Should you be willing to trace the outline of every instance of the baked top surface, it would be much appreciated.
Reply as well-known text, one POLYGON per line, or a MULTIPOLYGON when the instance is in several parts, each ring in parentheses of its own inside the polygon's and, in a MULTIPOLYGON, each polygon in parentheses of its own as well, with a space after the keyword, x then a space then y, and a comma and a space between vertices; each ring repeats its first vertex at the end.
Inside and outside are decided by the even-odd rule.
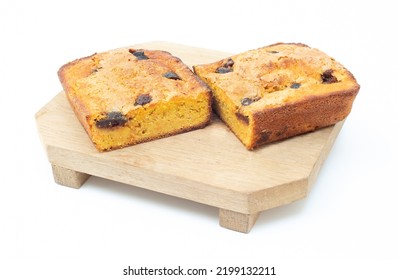
POLYGON ((77 100, 85 106, 86 113, 117 112, 124 114, 148 101, 148 95, 152 104, 162 100, 166 101, 178 95, 196 96, 201 93, 208 91, 208 89, 181 60, 164 51, 121 48, 79 59, 69 63, 60 68, 59 76, 64 89, 72 100, 77 100))
POLYGON ((196 73, 207 81, 211 86, 219 89, 226 93, 236 106, 246 111, 251 112, 283 105, 289 102, 299 101, 314 96, 337 92, 356 90, 359 86, 351 73, 341 64, 321 51, 302 44, 284 44, 280 43, 245 52, 210 64, 194 66, 196 73))

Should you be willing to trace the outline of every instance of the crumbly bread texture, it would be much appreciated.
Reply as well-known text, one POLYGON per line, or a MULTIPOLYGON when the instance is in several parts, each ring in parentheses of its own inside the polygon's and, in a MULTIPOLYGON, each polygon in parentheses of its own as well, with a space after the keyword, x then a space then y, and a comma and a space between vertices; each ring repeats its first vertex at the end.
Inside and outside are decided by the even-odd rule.
POLYGON ((211 111, 211 91, 180 59, 165 51, 121 48, 79 59, 62 66, 58 72, 60 80, 69 101, 76 115, 99 151, 106 151, 169 136, 203 127, 210 121, 211 111))
POLYGON ((241 53, 210 64, 193 66, 194 72, 209 85, 213 92, 214 98, 213 102, 215 111, 249 150, 253 149, 263 144, 272 142, 308 132, 337 123, 345 118, 350 113, 353 102, 360 88, 353 75, 339 63, 324 53, 318 50, 299 43, 279 43, 273 45, 241 53))

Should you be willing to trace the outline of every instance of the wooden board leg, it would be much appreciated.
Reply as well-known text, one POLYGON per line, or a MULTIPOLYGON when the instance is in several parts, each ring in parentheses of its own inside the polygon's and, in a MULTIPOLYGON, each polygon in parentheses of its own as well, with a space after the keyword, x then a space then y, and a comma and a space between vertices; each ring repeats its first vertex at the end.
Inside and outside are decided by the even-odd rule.
POLYGON ((88 179, 90 175, 58 166, 52 164, 52 168, 54 179, 56 183, 65 186, 75 188, 77 189, 81 187, 84 182, 88 179))
POLYGON ((254 225, 256 221, 259 216, 260 212, 251 214, 246 214, 233 211, 224 209, 220 209, 219 212, 219 220, 220 226, 233 230, 244 233, 248 233, 254 225))

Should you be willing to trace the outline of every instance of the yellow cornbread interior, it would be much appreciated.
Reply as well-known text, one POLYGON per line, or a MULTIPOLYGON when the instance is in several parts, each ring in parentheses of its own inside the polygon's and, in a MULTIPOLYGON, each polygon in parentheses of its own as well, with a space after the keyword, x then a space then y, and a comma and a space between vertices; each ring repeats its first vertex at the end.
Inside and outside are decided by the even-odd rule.
POLYGON ((123 147, 127 145, 131 145, 183 132, 188 129, 202 127, 207 121, 209 116, 208 111, 209 104, 205 94, 203 94, 194 99, 183 96, 177 96, 166 102, 161 100, 156 104, 146 104, 135 110, 130 111, 126 116, 128 120, 123 126, 118 126, 111 128, 98 128, 95 124, 95 116, 91 117, 89 122, 91 127, 90 131, 93 141, 99 150, 106 150, 123 147))
POLYGON ((252 116, 249 111, 247 115, 239 114, 239 107, 231 99, 226 92, 221 89, 215 84, 210 80, 204 78, 205 82, 212 88, 214 101, 212 106, 219 116, 229 127, 245 146, 249 145, 252 139, 252 132, 251 134, 253 123, 251 120, 252 116))

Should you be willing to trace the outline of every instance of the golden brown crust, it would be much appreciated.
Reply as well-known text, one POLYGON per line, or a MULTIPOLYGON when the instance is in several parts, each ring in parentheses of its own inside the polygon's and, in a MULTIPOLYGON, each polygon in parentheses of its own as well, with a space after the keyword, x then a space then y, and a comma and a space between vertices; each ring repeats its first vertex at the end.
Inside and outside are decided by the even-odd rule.
POLYGON ((211 109, 211 90, 178 58, 173 56, 168 52, 157 50, 148 50, 128 48, 122 48, 89 56, 75 60, 61 67, 58 74, 68 99, 76 115, 98 150, 104 151, 127 146, 160 138, 202 127, 210 121, 211 109))
POLYGON ((332 125, 344 119, 351 112, 352 101, 359 90, 359 86, 355 89, 347 91, 334 92, 326 95, 321 98, 316 96, 309 96, 308 98, 295 102, 286 103, 285 106, 277 107, 262 111, 257 111, 253 116, 254 128, 253 133, 254 137, 252 142, 248 145, 248 149, 253 149, 264 144, 277 141, 332 125))
POLYGON ((213 90, 216 112, 248 149, 253 149, 264 144, 280 140, 331 125, 345 118, 350 112, 353 101, 360 88, 354 76, 342 65, 324 53, 301 43, 277 43, 272 45, 238 54, 210 64, 194 66, 194 72, 204 80, 213 90))

